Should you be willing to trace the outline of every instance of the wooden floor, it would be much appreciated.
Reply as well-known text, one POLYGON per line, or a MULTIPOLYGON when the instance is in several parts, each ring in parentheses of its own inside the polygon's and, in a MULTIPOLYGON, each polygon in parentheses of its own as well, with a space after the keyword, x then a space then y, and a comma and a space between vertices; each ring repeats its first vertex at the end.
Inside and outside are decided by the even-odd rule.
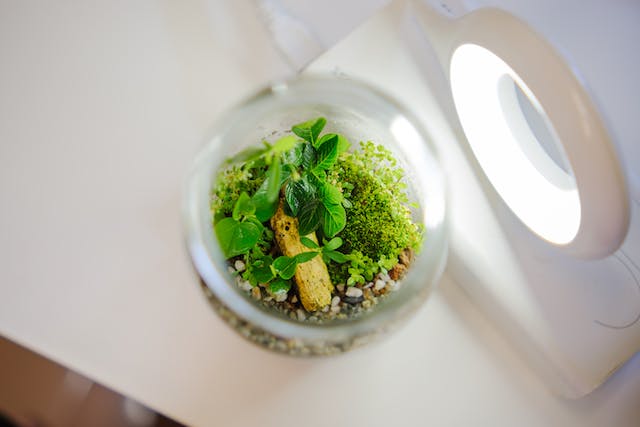
POLYGON ((18 427, 82 427, 86 426, 99 427, 173 427, 181 425, 155 413, 142 405, 55 363, 8 340, 0 337, 0 427, 4 427, 3 418, 11 421, 18 427))

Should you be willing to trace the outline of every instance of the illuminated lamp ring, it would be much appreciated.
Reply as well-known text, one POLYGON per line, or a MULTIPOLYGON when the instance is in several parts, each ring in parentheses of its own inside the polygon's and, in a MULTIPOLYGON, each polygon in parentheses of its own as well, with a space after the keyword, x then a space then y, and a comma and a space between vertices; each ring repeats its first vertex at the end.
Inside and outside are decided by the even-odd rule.
POLYGON ((473 152, 491 184, 516 216, 538 236, 578 257, 598 258, 611 254, 622 244, 628 228, 629 208, 625 179, 612 142, 603 122, 586 90, 555 50, 525 24, 507 13, 488 8, 468 16, 460 22, 458 36, 450 61, 450 81, 453 98, 461 124, 473 152), (508 121, 501 103, 500 82, 506 75, 514 81, 543 116, 561 144, 573 174, 563 185, 551 178, 554 174, 549 165, 534 164, 520 148, 519 138, 535 138, 532 133, 515 130, 508 121))

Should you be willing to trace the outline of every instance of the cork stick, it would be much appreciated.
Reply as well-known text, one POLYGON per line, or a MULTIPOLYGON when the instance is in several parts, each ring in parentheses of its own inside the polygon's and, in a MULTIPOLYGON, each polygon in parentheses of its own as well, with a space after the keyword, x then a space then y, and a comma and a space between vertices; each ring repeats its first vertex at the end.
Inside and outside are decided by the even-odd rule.
MULTIPOLYGON (((331 294, 333 288, 326 265, 319 254, 309 261, 297 265, 294 278, 297 285, 300 299, 304 308, 310 312, 320 310, 331 303, 331 294)), ((292 257, 300 253, 311 251, 301 243, 298 228, 298 220, 285 214, 282 199, 275 214, 271 219, 271 225, 279 248, 283 255, 292 257)), ((311 232, 306 237, 318 244, 316 233, 311 232)))

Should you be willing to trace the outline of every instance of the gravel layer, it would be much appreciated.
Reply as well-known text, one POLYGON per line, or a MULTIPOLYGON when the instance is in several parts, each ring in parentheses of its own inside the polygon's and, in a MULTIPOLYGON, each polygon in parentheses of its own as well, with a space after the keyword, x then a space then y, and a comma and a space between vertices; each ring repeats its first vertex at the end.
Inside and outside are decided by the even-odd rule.
MULTIPOLYGON (((233 265, 228 269, 235 278, 236 285, 251 298, 260 301, 266 307, 292 319, 302 322, 325 323, 337 319, 348 319, 357 317, 372 309, 386 296, 399 288, 400 282, 394 280, 387 274, 378 274, 372 281, 352 286, 346 286, 342 283, 335 286, 331 305, 325 307, 320 311, 309 313, 303 307, 296 294, 296 289, 292 288, 289 292, 270 293, 267 286, 262 284, 254 287, 239 275, 242 270, 236 271, 233 265)), ((236 266, 239 261, 235 261, 236 266)))
MULTIPOLYGON (((270 293, 266 285, 253 286, 239 275, 247 267, 236 260, 229 264, 228 271, 234 278, 236 286, 246 294, 248 298, 259 302, 268 309, 301 323, 326 324, 336 320, 353 319, 374 309, 381 301, 401 286, 401 275, 394 276, 399 280, 394 280, 389 273, 379 274, 369 282, 352 286, 337 284, 334 288, 331 304, 316 312, 310 313, 305 310, 296 294, 296 289, 292 288, 289 292, 270 293)), ((371 342, 382 333, 395 328, 399 324, 399 320, 386 325, 378 330, 355 336, 351 336, 339 342, 328 342, 324 341, 304 342, 299 339, 279 336, 245 320, 223 304, 201 280, 201 286, 211 305, 224 321, 237 330, 240 335, 259 346, 278 352, 296 356, 323 356, 341 353, 371 342)), ((408 260, 406 265, 401 262, 406 260, 400 259, 400 264, 404 267, 408 267, 408 260)))

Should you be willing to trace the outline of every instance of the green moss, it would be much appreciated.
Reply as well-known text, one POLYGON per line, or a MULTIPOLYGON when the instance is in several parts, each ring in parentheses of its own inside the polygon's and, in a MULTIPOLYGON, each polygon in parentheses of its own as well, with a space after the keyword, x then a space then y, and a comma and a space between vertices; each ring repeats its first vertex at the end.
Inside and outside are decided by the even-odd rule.
POLYGON ((359 275, 370 281, 371 276, 388 264, 390 259, 395 261, 400 253, 406 248, 418 249, 422 238, 421 228, 411 220, 411 212, 407 205, 406 184, 401 180, 405 172, 397 166, 395 159, 387 149, 380 145, 368 142, 360 144, 360 150, 345 154, 339 159, 331 179, 342 185, 343 192, 351 206, 347 211, 347 223, 340 235, 345 242, 344 250, 352 253, 352 261, 348 264, 331 266, 332 274, 341 281, 359 275))
POLYGON ((264 165, 252 164, 244 164, 240 165, 232 165, 219 172, 216 181, 216 185, 212 191, 211 210, 214 218, 219 218, 231 215, 236 201, 243 192, 253 195, 265 179, 264 165))

